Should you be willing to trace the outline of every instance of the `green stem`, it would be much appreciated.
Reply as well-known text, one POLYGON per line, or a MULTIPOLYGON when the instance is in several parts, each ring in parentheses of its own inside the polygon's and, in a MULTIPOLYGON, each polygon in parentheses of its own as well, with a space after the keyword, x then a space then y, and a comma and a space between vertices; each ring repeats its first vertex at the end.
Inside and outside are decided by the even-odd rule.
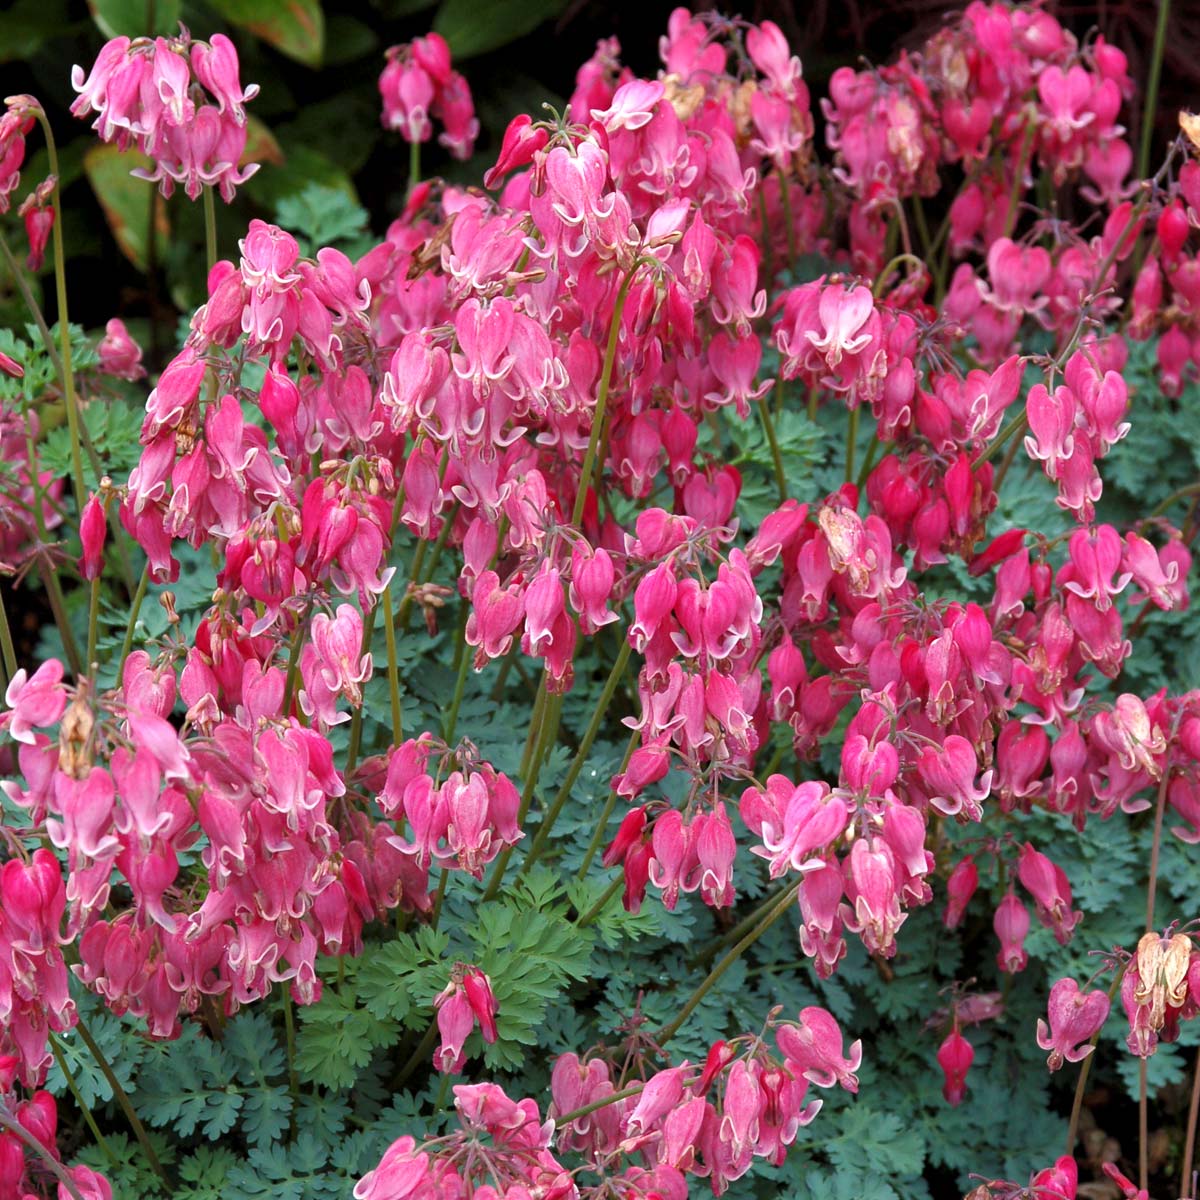
POLYGON ((0 594, 0 651, 3 657, 3 662, 7 680, 11 679, 18 669, 15 649, 7 616, 6 607, 2 594, 0 594))
POLYGON ((124 664, 131 652, 136 624, 140 613, 140 609, 146 594, 149 581, 150 567, 148 562, 144 569, 131 602, 129 617, 116 677, 119 683, 122 677, 124 664))
MULTIPOLYGON (((352 714, 346 764, 344 778, 349 779, 356 766, 361 743, 364 704, 362 698, 352 714)), ((377 603, 371 607, 364 620, 360 649, 360 657, 369 653, 375 619, 379 607, 377 603)))
POLYGON ((561 1129, 578 1119, 600 1109, 617 1102, 640 1094, 644 1088, 645 1084, 639 1083, 625 1088, 560 1116, 554 1117, 556 1126, 561 1129))
POLYGON ((854 481, 855 471, 856 444, 859 424, 859 410, 857 406, 850 410, 846 442, 846 481, 854 481))
POLYGON ((609 333, 589 439, 572 510, 571 524, 578 527, 582 518, 588 488, 602 428, 604 424, 623 312, 632 282, 640 265, 640 261, 635 263, 622 281, 616 297, 609 333))
POLYGON ((1200 1110, 1200 1050, 1198 1050, 1193 1071, 1193 1082, 1187 1120, 1179 1194, 1182 1197, 1195 1197, 1195 1191, 1193 1187, 1193 1166, 1198 1114, 1200 1110))
MULTIPOLYGON (((1073 1157, 1085 1088, 1101 1031, 1097 1029, 1090 1040, 1091 1051, 1083 1060, 1074 1095, 1069 1120, 1065 1154, 1073 1157)), ((1128 964, 1116 971, 1114 979, 1107 993, 1110 1006, 1119 989, 1128 964)))
POLYGON ((79 1018, 75 1027, 108 1083, 119 1106, 123 1111, 150 1166, 158 1176, 167 1182, 167 1176, 150 1142, 146 1131, 129 1098, 100 1047, 95 1041, 82 1018, 79 1018))
POLYGON ((386 646, 388 665, 388 677, 391 709, 392 731, 391 745, 399 744, 403 737, 403 714, 399 681, 397 643, 391 593, 391 580, 383 594, 386 646))
POLYGON ((1031 144, 1035 126, 1032 119, 1027 118, 1024 123, 1024 131, 1008 199, 1008 206, 1005 217, 1004 236, 1009 237, 1015 228, 1017 209, 1025 167, 1026 159, 1031 144))
POLYGON ((39 106, 37 113, 46 141, 50 171, 55 180, 52 200, 55 210, 52 232, 61 363, 64 396, 71 446, 72 478, 78 513, 82 512, 86 499, 86 492, 83 476, 78 404, 73 378, 62 227, 63 211, 56 144, 48 118, 39 106))
MULTIPOLYGON (((576 878, 581 881, 585 878, 595 856, 603 842, 607 827, 618 798, 617 792, 610 788, 609 795, 605 806, 598 820, 596 829, 589 844, 576 878)), ((618 774, 623 774, 640 739, 640 732, 634 731, 629 740, 618 774)))
POLYGON ((1000 432, 998 436, 984 449, 976 462, 977 466, 991 459, 1008 441, 1014 434, 1018 434, 1023 431, 1027 423, 1027 416, 1023 408, 1000 432))
POLYGON ((856 481, 856 485, 861 493, 874 465, 879 451, 883 444, 877 435, 871 442, 856 481))
POLYGON ((1148 1097, 1147 1092, 1147 1060, 1143 1056, 1139 1061, 1139 1186, 1143 1194, 1147 1192, 1149 1179, 1148 1097))
POLYGON ((590 924, 607 906, 624 884, 624 877, 622 873, 614 878, 602 894, 587 912, 579 916, 574 923, 577 927, 582 928, 590 924))
POLYGON ((762 240, 765 276, 766 280, 773 282, 775 277, 770 228, 766 204, 765 190, 758 188, 758 198, 760 219, 763 236, 762 240))
POLYGON ((905 263, 912 264, 916 271, 925 270, 925 265, 922 261, 909 251, 905 251, 896 255, 889 260, 877 277, 872 290, 873 297, 878 300, 882 294, 887 280, 894 269, 905 263))
POLYGON ((205 232, 207 271, 211 272, 216 263, 218 250, 215 204, 214 194, 212 186, 206 184, 203 189, 203 201, 205 232))
POLYGON ((1137 164, 1137 179, 1146 179, 1149 169, 1154 129, 1170 11, 1170 0, 1158 0, 1158 8, 1145 101, 1137 164))
POLYGON ((450 872, 448 868, 443 868, 440 874, 438 886, 435 894, 431 919, 431 926, 435 931, 439 924, 450 872))
POLYGON ((518 879, 533 866, 540 856, 565 803, 583 768, 606 715, 611 701, 629 660, 631 649, 629 640, 623 640, 622 645, 593 711, 589 723, 570 767, 554 800, 546 812, 518 873, 518 879))
POLYGON ((784 218, 789 260, 787 269, 794 270, 797 256, 795 237, 795 227, 790 196, 789 180, 783 176, 778 176, 780 185, 781 206, 784 218))
POLYGON ((689 960, 689 966, 696 966, 712 957, 719 950, 740 938, 779 903, 784 896, 794 889, 794 883, 789 882, 766 898, 759 906, 719 938, 704 947, 689 960))
POLYGON ((394 1083, 394 1090, 399 1090, 420 1064, 424 1060, 428 1059, 438 1034, 436 1020, 432 1020, 429 1025, 422 1039, 397 1077, 394 1083))
POLYGON ((295 1061, 296 1053, 296 1038, 292 999, 290 985, 285 982, 281 993, 285 1032, 289 1092, 293 1101, 293 1109, 299 1098, 300 1090, 298 1074, 295 1061))
POLYGON ((413 139, 410 143, 409 152, 409 175, 407 195, 411 196, 420 182, 421 172, 421 145, 419 141, 413 139))
POLYGON ((51 610, 63 641, 64 652, 73 675, 79 678, 84 672, 83 663, 67 613, 64 596, 54 567, 41 560, 38 566, 39 575, 46 591, 51 610))
POLYGON ((464 602, 459 624, 457 648, 459 661, 454 692, 449 710, 445 718, 443 729, 443 739, 448 745, 453 742, 456 729, 458 715, 465 688, 466 680, 472 661, 471 648, 465 643, 465 629, 470 609, 470 605, 464 602))
MULTIPOLYGON (((518 813, 518 826, 524 826, 546 753, 557 737, 563 697, 550 695, 547 689, 547 674, 544 670, 534 711, 535 715, 522 759, 521 775, 525 780, 518 813)), ((514 848, 508 845, 495 860, 491 876, 483 897, 484 901, 493 900, 498 893, 514 848)))
POLYGON ((51 1034, 49 1044, 55 1059, 66 1080, 68 1087, 96 1142, 114 1167, 119 1166, 119 1160, 98 1125, 89 1105, 85 1102, 57 1038, 51 1034))
POLYGON ((1155 507, 1148 515, 1148 519, 1163 515, 1172 505, 1178 501, 1200 493, 1200 482, 1188 485, 1173 492, 1155 507))
POLYGON ((759 923, 747 932, 710 971, 708 975, 694 991, 675 1018, 660 1030, 654 1040, 661 1046, 670 1040, 725 972, 770 926, 790 908, 801 884, 797 882, 787 888, 759 923))
POLYGON ((89 674, 95 670, 98 627, 98 617, 101 580, 99 576, 90 582, 87 646, 86 669, 89 674))
POLYGON ((9 1116, 6 1112, 0 1111, 0 1128, 17 1138, 28 1149, 41 1159, 52 1175, 58 1180, 60 1188, 64 1188, 74 1200, 84 1200, 74 1181, 61 1164, 43 1145, 18 1122, 9 1116))
POLYGON ((787 498, 787 486, 783 460, 774 425, 765 397, 759 397, 757 403, 764 430, 771 450, 778 493, 780 504, 784 503, 787 498))

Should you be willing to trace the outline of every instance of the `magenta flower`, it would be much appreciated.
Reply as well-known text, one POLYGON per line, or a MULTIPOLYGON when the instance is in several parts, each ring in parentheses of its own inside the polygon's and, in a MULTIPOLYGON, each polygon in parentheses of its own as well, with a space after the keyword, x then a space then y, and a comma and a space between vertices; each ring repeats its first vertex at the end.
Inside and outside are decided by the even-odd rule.
POLYGON ((1049 1000, 1049 1026, 1043 1018, 1038 1020, 1037 1041, 1040 1047, 1051 1052, 1047 1061, 1049 1069, 1054 1072, 1066 1062, 1079 1062, 1091 1053, 1095 1046, 1086 1043, 1099 1031, 1108 1015, 1111 1002, 1102 990, 1081 993, 1077 982, 1069 977, 1057 981, 1051 989, 1049 1000))

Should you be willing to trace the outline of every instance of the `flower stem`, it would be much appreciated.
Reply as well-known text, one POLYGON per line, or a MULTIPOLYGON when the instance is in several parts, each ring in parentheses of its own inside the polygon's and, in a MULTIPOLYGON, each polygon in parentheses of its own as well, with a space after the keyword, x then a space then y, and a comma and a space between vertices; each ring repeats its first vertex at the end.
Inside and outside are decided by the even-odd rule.
POLYGON ((856 445, 859 422, 859 410, 857 406, 850 410, 846 441, 846 479, 849 483, 855 479, 855 465, 856 445))
POLYGON ((89 674, 95 670, 98 627, 98 617, 101 580, 98 576, 90 582, 87 645, 85 668, 89 674))
MULTIPOLYGON (((359 703, 352 714, 344 778, 349 779, 357 763, 361 742, 364 704, 360 696, 359 703)), ((366 614, 363 623, 363 631, 360 646, 360 657, 370 653, 370 642, 379 605, 375 603, 366 614)))
POLYGON ((544 815, 536 836, 531 844, 518 874, 518 878, 530 869, 540 856, 565 803, 587 760, 588 755, 599 732, 613 696, 628 663, 631 650, 629 640, 623 640, 622 645, 594 709, 589 723, 574 758, 554 800, 544 815))
POLYGON ((382 598, 384 611, 386 647, 388 664, 388 676, 391 710, 392 732, 391 744, 397 744, 403 739, 403 714, 399 681, 397 646, 390 580, 382 598))
POLYGON ((554 1118, 557 1127, 562 1128, 580 1118, 609 1105, 637 1095, 641 1093, 645 1085, 639 1083, 630 1086, 576 1109, 570 1111, 554 1118))
POLYGON ((17 661, 5 604, 2 595, 0 595, 0 653, 2 653, 4 667, 7 681, 17 672, 17 661))
POLYGON ((1183 1197, 1195 1197, 1195 1191, 1193 1184, 1193 1166, 1198 1114, 1200 1110, 1200 1050, 1198 1050, 1193 1075, 1193 1083, 1187 1121, 1179 1195, 1183 1197))
POLYGON ((409 157, 409 176, 407 194, 410 198, 420 182, 421 172, 421 157, 420 142, 414 139, 410 142, 409 157))
MULTIPOLYGON (((1158 787, 1149 873, 1147 888, 1145 931, 1150 932, 1154 926, 1157 884, 1163 823, 1170 772, 1164 760, 1161 780, 1158 787)), ((1149 1173, 1148 1094, 1147 1062, 1144 1056, 1139 1063, 1139 1187, 1144 1191, 1148 1189, 1149 1173)))
POLYGON ((87 497, 83 477, 78 405, 73 378, 62 227, 63 211, 56 144, 48 118, 39 106, 37 115, 46 140, 50 171, 55 181, 52 201, 55 211, 52 229, 55 279, 64 399, 71 445, 72 480, 78 512, 82 512, 87 497))
POLYGON ((394 1081, 393 1087, 396 1091, 403 1085, 421 1063, 428 1058, 438 1034, 438 1028, 435 1019, 429 1025, 420 1042, 394 1081))
POLYGON ((49 1044, 55 1059, 67 1083, 68 1087, 96 1142, 114 1167, 119 1166, 119 1160, 97 1124, 89 1105, 85 1102, 57 1038, 51 1035, 49 1039, 49 1044))
POLYGON ((293 1010, 293 1003, 290 986, 285 982, 281 992, 284 1023, 288 1073, 289 1092, 293 1101, 293 1106, 298 1102, 300 1089, 295 1060, 296 1037, 293 1010))
POLYGON ((605 418, 623 312, 630 288, 640 263, 636 262, 628 272, 619 287, 614 306, 590 434, 572 510, 571 525, 579 526, 582 518, 588 487, 605 418))
POLYGON ((79 1018, 76 1027, 78 1032, 108 1083, 119 1106, 123 1111, 150 1166, 159 1177, 167 1182, 167 1176, 150 1142, 146 1131, 129 1098, 100 1047, 95 1041, 82 1018, 79 1018))
POLYGON ((1157 794, 1154 828, 1147 891, 1145 932, 1153 930, 1155 912, 1157 883, 1162 833, 1169 777, 1169 773, 1164 762, 1164 767, 1157 794))
MULTIPOLYGON (((548 675, 544 670, 534 708, 534 714, 522 759, 521 773, 524 783, 518 814, 518 825, 524 826, 541 769, 548 750, 557 737, 563 697, 550 694, 547 687, 548 675)), ((491 877, 483 897, 485 901, 493 899, 499 892, 514 846, 506 846, 495 861, 491 877)))
POLYGON ((753 911, 720 937, 703 948, 689 960, 689 966, 696 966, 709 959, 719 950, 742 937, 746 931, 751 928, 780 901, 782 897, 795 889, 795 883, 788 883, 769 896, 753 911))
POLYGON ((592 906, 584 913, 577 917, 574 923, 578 928, 586 927, 605 909, 611 900, 624 885, 624 876, 618 874, 592 906))
POLYGON ((1146 179, 1149 169, 1154 129, 1170 11, 1170 0, 1158 0, 1158 10, 1145 98, 1137 164, 1137 179, 1146 179))
POLYGON ((82 1195, 74 1181, 61 1164, 43 1145, 18 1122, 12 1119, 6 1112, 0 1111, 0 1128, 14 1136, 36 1155, 41 1158, 44 1164, 59 1182, 60 1189, 64 1189, 75 1200, 83 1200, 82 1195))
MULTIPOLYGON (((609 796, 598 820, 596 828, 576 877, 578 881, 585 878, 591 864, 603 841, 609 820, 618 798, 616 790, 610 787, 609 796)), ((634 731, 629 740, 618 774, 623 774, 640 739, 640 732, 634 731)))
POLYGON ((1025 121, 1022 139, 1014 172, 1014 177, 1010 189, 1005 217, 1004 236, 1010 237, 1016 225, 1017 208, 1026 164, 1026 157, 1030 148, 1035 128, 1035 122, 1027 117, 1025 121))
MULTIPOLYGON (((1083 1060, 1078 1078, 1069 1120, 1065 1153, 1069 1156, 1073 1157, 1085 1088, 1101 1031, 1097 1029, 1090 1040, 1091 1052, 1083 1060)), ((1128 964, 1118 969, 1107 994, 1110 1005, 1118 992, 1128 964)))
POLYGON ((449 868, 443 868, 440 873, 438 886, 435 894, 430 924, 432 929, 436 930, 439 924, 449 877, 449 868))
POLYGON ((786 240, 788 251, 788 270, 794 270, 797 256, 795 236, 795 225, 792 209, 789 178, 781 174, 777 174, 780 187, 780 194, 782 211, 785 224, 786 240))
POLYGON ((131 652, 135 629, 142 604, 148 588, 150 569, 149 562, 144 569, 131 602, 130 611, 120 659, 117 670, 117 681, 121 679, 125 662, 131 652))
POLYGON ((662 1046, 675 1035, 687 1019, 725 972, 770 926, 790 908, 796 897, 800 884, 796 882, 787 887, 758 923, 743 936, 710 971, 673 1020, 661 1029, 655 1037, 657 1043, 662 1046))
MULTIPOLYGON (((203 189, 203 201, 205 232, 207 272, 211 272, 217 260, 217 236, 215 202, 212 185, 205 185, 203 189)), ((149 235, 153 238, 153 229, 149 235)))
POLYGON ((777 438, 773 420, 765 397, 759 397, 757 403, 765 434, 771 450, 778 493, 780 504, 784 503, 787 498, 787 486, 785 472, 780 448, 777 438))
POLYGON ((459 710, 465 689, 466 680, 472 660, 472 652, 465 640, 465 630, 471 606, 464 601, 460 618, 456 649, 459 655, 459 661, 455 687, 450 707, 445 717, 443 732, 443 739, 448 745, 453 743, 459 710))

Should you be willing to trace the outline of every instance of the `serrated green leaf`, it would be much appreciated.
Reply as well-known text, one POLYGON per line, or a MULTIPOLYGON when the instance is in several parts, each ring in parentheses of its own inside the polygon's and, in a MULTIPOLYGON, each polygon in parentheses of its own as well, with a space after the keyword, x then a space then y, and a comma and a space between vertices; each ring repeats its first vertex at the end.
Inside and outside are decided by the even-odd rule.
POLYGON ((379 1018, 358 1004, 355 989, 347 987, 343 992, 328 987, 319 1002, 302 1010, 302 1023, 297 1039, 296 1067, 301 1079, 335 1089, 349 1088, 354 1082, 357 1072, 368 1064, 376 1051, 394 1041, 398 1030, 397 1022, 379 1018))

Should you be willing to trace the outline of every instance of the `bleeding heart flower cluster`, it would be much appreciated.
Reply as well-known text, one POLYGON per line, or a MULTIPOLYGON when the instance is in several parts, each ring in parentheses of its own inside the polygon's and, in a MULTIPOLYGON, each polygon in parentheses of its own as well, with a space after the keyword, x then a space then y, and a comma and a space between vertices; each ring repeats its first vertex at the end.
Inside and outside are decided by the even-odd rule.
POLYGON ((183 26, 176 37, 115 37, 104 46, 89 74, 74 66, 71 81, 78 95, 70 110, 80 119, 97 114, 92 126, 101 140, 125 149, 134 146, 153 163, 131 174, 158 183, 162 196, 169 197, 179 183, 191 201, 199 197, 204 186, 218 187, 225 202, 231 202, 237 189, 258 170, 259 163, 244 163, 248 134, 245 104, 258 94, 258 84, 241 86, 236 48, 227 36, 215 33, 209 41, 194 40, 183 26))
POLYGON ((415 144, 428 141, 432 134, 432 118, 438 119, 445 129, 438 139, 456 159, 465 160, 470 158, 479 130, 469 86, 462 75, 452 69, 450 47, 438 33, 431 33, 405 45, 391 47, 387 52, 387 64, 379 79, 379 90, 383 104, 382 120, 386 128, 400 131, 407 142, 415 144))

